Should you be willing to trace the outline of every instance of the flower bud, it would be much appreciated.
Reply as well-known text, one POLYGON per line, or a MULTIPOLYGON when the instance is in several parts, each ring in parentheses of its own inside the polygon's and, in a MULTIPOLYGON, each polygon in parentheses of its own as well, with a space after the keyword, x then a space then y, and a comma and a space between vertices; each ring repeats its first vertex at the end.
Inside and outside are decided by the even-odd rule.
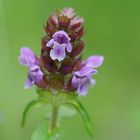
POLYGON ((73 49, 71 53, 70 54, 69 53, 70 57, 74 57, 82 53, 82 52, 84 48, 84 42, 80 40, 81 41, 77 41, 73 43, 73 49))
POLYGON ((64 60, 66 61, 62 62, 60 69, 60 72, 65 75, 73 72, 73 69, 76 62, 74 61, 76 60, 71 59, 67 59, 69 60, 64 60))
POLYGON ((57 67, 54 61, 52 60, 51 59, 48 55, 44 56, 41 56, 40 59, 41 66, 45 68, 49 73, 55 73, 57 71, 57 67))
POLYGON ((64 16, 59 16, 58 18, 59 26, 62 28, 67 28, 68 27, 70 23, 70 19, 68 17, 64 16))
POLYGON ((48 88, 48 80, 46 76, 43 76, 42 80, 39 82, 35 84, 40 88, 44 88, 42 89, 46 88, 44 89, 48 88))
MULTIPOLYGON (((52 24, 48 22, 47 22, 45 27, 44 25, 44 29, 47 34, 51 36, 57 31, 58 31, 57 27, 52 24)), ((57 24, 58 24, 58 23, 57 22, 57 24)))

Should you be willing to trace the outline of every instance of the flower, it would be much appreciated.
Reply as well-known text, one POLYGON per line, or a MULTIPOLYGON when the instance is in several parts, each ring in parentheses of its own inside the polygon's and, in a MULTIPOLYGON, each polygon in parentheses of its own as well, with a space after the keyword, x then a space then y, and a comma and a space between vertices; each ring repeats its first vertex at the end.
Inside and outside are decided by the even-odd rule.
POLYGON ((24 47, 20 49, 20 56, 18 58, 19 62, 24 66, 29 66, 33 65, 37 63, 36 58, 34 54, 31 50, 32 49, 26 48, 28 47, 24 47))
POLYGON ((64 59, 66 55, 65 48, 65 44, 60 44, 56 42, 55 41, 53 48, 50 52, 50 56, 53 60, 58 59, 59 62, 63 60, 64 59))
POLYGON ((24 66, 28 66, 29 70, 27 79, 24 86, 25 89, 30 88, 34 85, 32 84, 39 83, 43 77, 43 73, 41 71, 39 65, 38 67, 38 62, 34 54, 31 49, 24 47, 22 49, 21 47, 20 53, 20 57, 19 55, 18 59, 21 64, 22 65, 24 66))
POLYGON ((101 56, 93 56, 89 57, 85 62, 83 62, 81 69, 77 71, 75 71, 72 79, 72 83, 73 87, 77 89, 79 95, 85 96, 87 94, 88 90, 87 86, 89 85, 93 86, 96 82, 93 78, 92 80, 92 75, 94 75, 98 72, 97 71, 95 68, 99 67, 102 63, 104 58, 101 56))
POLYGON ((28 74, 27 80, 26 81, 24 85, 24 88, 27 89, 32 87, 35 83, 40 84, 38 83, 42 80, 43 76, 43 73, 41 71, 39 66, 35 65, 31 66, 33 67, 30 67, 28 74))
POLYGON ((67 52, 71 52, 72 50, 72 46, 70 42, 70 39, 68 35, 65 31, 61 30, 62 31, 59 31, 53 34, 55 35, 51 36, 54 37, 45 45, 48 47, 52 47, 52 50, 50 52, 50 56, 53 60, 57 59, 59 61, 65 60, 64 59, 66 55, 66 52, 67 51, 67 52), (65 51, 65 48, 67 50, 65 51))

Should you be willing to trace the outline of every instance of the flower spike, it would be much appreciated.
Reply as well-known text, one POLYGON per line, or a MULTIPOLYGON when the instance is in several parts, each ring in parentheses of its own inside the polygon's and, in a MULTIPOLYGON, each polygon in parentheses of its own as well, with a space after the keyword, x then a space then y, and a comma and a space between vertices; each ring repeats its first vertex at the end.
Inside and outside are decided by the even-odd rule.
POLYGON ((40 57, 37 58, 34 54, 30 49, 25 47, 21 49, 21 54, 18 59, 23 66, 27 66, 29 70, 27 79, 25 84, 25 88, 29 88, 34 84, 39 87, 47 89, 51 91, 64 92, 68 93, 69 92, 73 92, 77 91, 79 95, 85 96, 88 91, 88 85, 92 86, 95 84, 95 80, 91 77, 98 73, 97 72, 96 68, 102 65, 103 60, 103 56, 95 55, 89 57, 86 61, 82 61, 82 54, 84 47, 84 43, 81 38, 83 34, 83 29, 84 19, 75 13, 73 8, 64 8, 64 9, 50 16, 45 27, 46 34, 42 41, 42 45, 40 57))

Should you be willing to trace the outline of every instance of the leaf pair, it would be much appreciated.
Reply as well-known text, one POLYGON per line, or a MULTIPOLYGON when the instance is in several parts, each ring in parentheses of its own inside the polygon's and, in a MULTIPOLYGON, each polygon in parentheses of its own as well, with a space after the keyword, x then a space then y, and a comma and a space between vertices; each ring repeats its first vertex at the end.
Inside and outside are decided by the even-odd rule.
MULTIPOLYGON (((75 113, 71 110, 65 110, 67 109, 63 106, 62 105, 66 105, 70 107, 73 107, 80 115, 85 125, 85 127, 88 133, 91 137, 93 136, 93 132, 92 123, 90 118, 86 110, 80 101, 75 98, 68 98, 68 100, 64 100, 64 102, 61 101, 60 98, 62 96, 61 94, 56 97, 57 99, 54 101, 61 103, 62 108, 60 106, 59 115, 60 113, 59 117, 71 116, 75 113)), ((31 101, 26 107, 23 113, 22 122, 22 126, 23 128, 29 115, 33 110, 38 108, 44 105, 46 105, 52 102, 52 98, 51 95, 47 94, 43 94, 36 100, 31 101)), ((32 139, 33 140, 60 140, 58 139, 57 139, 56 132, 50 133, 49 133, 48 129, 48 125, 49 124, 45 123, 38 128, 37 128, 33 134, 32 139), (34 138, 36 137, 41 137, 38 139, 34 138), (56 138, 54 138, 55 136, 56 138)), ((43 91, 39 92, 42 93, 42 92, 43 91)), ((49 116, 51 117, 50 114, 49 116)))

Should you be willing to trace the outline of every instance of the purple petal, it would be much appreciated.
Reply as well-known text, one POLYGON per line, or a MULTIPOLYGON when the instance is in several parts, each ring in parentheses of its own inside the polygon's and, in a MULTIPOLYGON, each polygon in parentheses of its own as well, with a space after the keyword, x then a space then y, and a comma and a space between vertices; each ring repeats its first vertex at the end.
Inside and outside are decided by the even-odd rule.
POLYGON ((56 34, 55 32, 53 36, 54 38, 60 36, 58 35, 63 35, 67 37, 69 40, 69 37, 67 33, 63 30, 59 30, 61 31, 57 31, 56 34))
POLYGON ((29 74, 27 78, 27 79, 24 85, 24 89, 27 89, 32 87, 35 82, 31 76, 29 74))
POLYGON ((19 61, 22 65, 27 66, 31 65, 35 63, 36 63, 36 58, 34 54, 31 49, 27 48, 23 47, 25 48, 21 48, 20 53, 21 54, 18 58, 19 61))
POLYGON ((55 42, 55 43, 52 50, 50 52, 50 56, 53 60, 57 60, 56 59, 60 62, 61 61, 65 58, 66 54, 65 49, 65 45, 63 44, 59 44, 55 42))
POLYGON ((87 88, 88 84, 91 84, 89 85, 93 87, 95 85, 96 81, 97 80, 92 79, 90 75, 90 77, 86 77, 81 79, 79 82, 78 91, 78 95, 86 96, 84 95, 86 95, 88 91, 88 86, 87 88))
POLYGON ((91 76, 88 80, 90 81, 88 81, 89 83, 92 87, 96 84, 96 80, 91 78, 91 76))
POLYGON ((66 45, 66 48, 67 52, 72 52, 72 46, 70 42, 69 41, 66 45))
POLYGON ((78 94, 84 96, 85 96, 88 90, 87 86, 89 81, 88 77, 83 77, 85 78, 78 78, 78 94))
POLYGON ((54 34, 53 36, 54 40, 60 44, 67 43, 71 40, 70 39, 68 35, 65 31, 61 30, 55 33, 54 34))
POLYGON ((75 72, 76 75, 81 77, 91 75, 92 74, 96 74, 97 72, 97 70, 89 67, 84 67, 80 70, 75 72))
POLYGON ((35 65, 34 65, 30 67, 30 74, 36 82, 40 81, 43 77, 43 75, 42 71, 41 71, 39 66, 35 65))
POLYGON ((73 88, 77 88, 78 84, 78 78, 76 78, 75 75, 72 79, 72 82, 71 80, 73 88))
POLYGON ((41 80, 43 77, 43 73, 39 70, 38 70, 35 75, 35 78, 37 82, 41 80))
POLYGON ((51 39, 51 40, 47 42, 46 46, 49 47, 51 47, 54 43, 54 39, 51 39))
POLYGON ((20 50, 20 52, 22 55, 34 57, 34 54, 31 49, 26 47, 22 47, 20 50))
POLYGON ((21 55, 18 57, 18 61, 19 61, 21 65, 26 66, 30 65, 29 64, 28 61, 25 56, 21 55))
POLYGON ((29 68, 31 72, 35 71, 39 69, 39 66, 37 65, 31 65, 29 68))
POLYGON ((104 59, 104 57, 102 56, 92 56, 88 58, 85 63, 86 63, 86 66, 95 68, 99 67, 102 63, 104 59))
POLYGON ((81 96, 85 96, 87 94, 88 90, 87 86, 83 84, 84 85, 81 85, 78 89, 78 95, 81 96))

